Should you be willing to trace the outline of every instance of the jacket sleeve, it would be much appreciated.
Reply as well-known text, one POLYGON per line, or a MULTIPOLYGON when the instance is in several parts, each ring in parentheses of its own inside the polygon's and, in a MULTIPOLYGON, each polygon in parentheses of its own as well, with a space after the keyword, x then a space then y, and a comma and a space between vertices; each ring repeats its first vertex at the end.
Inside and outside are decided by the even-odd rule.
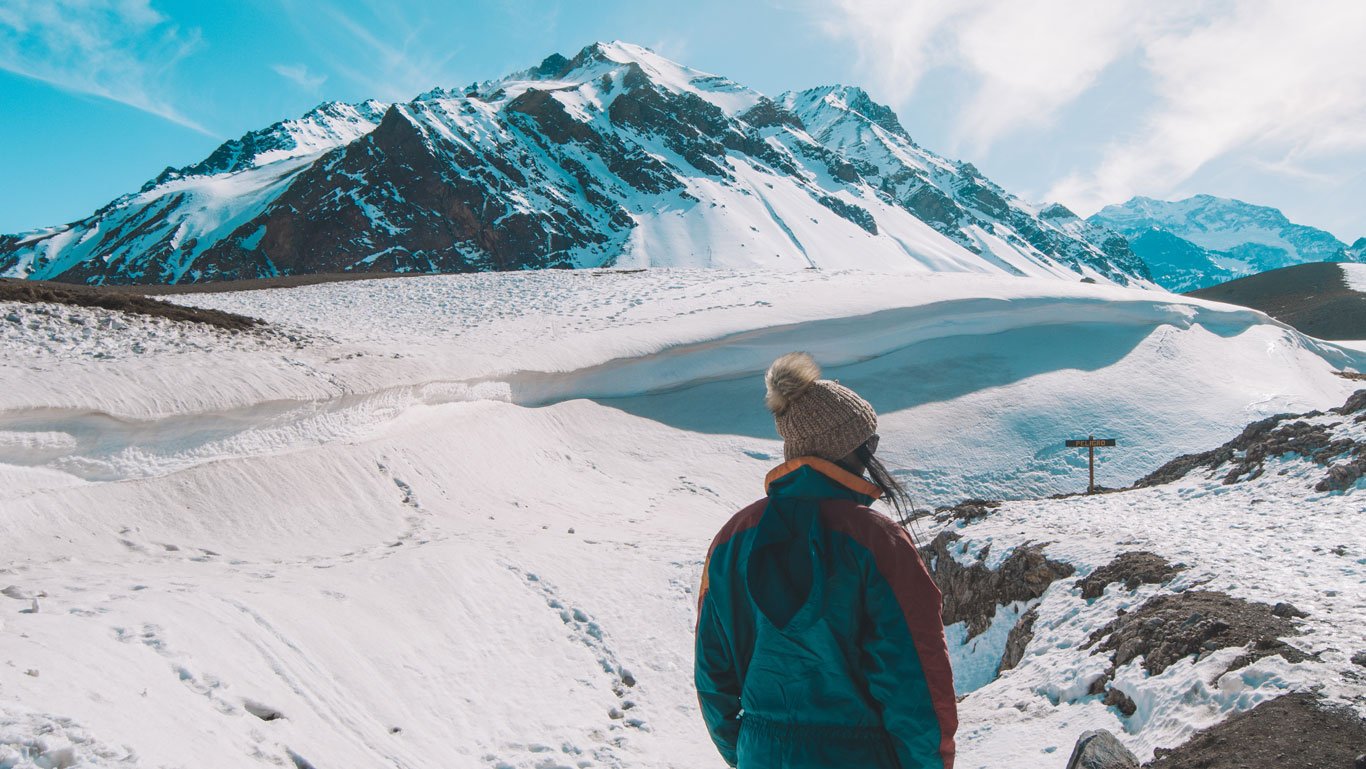
POLYGON ((739 729, 740 699, 738 676, 729 650, 730 646, 713 603, 704 592, 700 601, 695 643, 695 684, 703 717, 712 739, 727 764, 733 767, 737 765, 737 741, 739 729))
POLYGON ((874 567, 867 576, 863 659, 871 696, 880 704, 885 728, 892 737, 902 769, 952 769, 955 753, 954 735, 957 727, 956 701, 949 656, 942 621, 940 593, 905 530, 889 522, 875 537, 872 550, 874 567))

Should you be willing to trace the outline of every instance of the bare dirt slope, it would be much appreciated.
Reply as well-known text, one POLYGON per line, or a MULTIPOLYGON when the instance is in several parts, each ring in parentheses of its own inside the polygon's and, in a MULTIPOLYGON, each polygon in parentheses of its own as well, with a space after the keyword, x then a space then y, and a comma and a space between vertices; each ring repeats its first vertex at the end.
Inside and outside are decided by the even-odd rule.
POLYGON ((1265 272, 1186 293, 1189 296, 1240 305, 1259 310, 1309 335, 1328 340, 1349 340, 1366 339, 1366 294, 1354 291, 1346 284, 1341 267, 1336 263, 1321 262, 1294 266, 1265 272))

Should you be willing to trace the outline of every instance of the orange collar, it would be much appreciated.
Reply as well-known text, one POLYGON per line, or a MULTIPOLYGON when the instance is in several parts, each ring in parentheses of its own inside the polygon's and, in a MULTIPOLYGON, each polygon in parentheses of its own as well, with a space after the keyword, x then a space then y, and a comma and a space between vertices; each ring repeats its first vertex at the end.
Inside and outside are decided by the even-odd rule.
POLYGON ((882 491, 875 485, 864 478, 848 471, 834 463, 819 457, 811 456, 804 456, 789 460, 769 471, 765 478, 765 490, 776 480, 804 466, 808 466, 830 479, 851 490, 877 499, 882 496, 882 491))

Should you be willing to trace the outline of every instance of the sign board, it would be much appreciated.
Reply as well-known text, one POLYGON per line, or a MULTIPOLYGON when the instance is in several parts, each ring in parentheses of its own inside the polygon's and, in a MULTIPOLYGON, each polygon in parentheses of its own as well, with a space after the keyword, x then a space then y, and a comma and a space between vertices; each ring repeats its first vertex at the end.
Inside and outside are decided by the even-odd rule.
POLYGON ((1089 477, 1088 494, 1095 494, 1095 447, 1112 447, 1116 445, 1116 439, 1098 439, 1090 435, 1087 439, 1069 439, 1065 441, 1065 445, 1070 448, 1088 448, 1088 465, 1089 477))

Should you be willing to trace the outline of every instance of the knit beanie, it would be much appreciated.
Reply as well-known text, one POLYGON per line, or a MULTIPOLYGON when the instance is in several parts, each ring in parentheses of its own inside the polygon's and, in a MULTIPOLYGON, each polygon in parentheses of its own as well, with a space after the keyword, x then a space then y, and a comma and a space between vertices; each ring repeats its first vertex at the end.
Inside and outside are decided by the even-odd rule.
POLYGON ((767 391, 766 404, 774 416, 778 432, 784 440, 784 457, 789 460, 801 456, 815 456, 831 461, 838 461, 849 455, 877 431, 877 416, 872 406, 851 390, 835 381, 819 379, 821 371, 818 365, 807 352, 793 352, 778 358, 769 369, 765 378, 767 391))

